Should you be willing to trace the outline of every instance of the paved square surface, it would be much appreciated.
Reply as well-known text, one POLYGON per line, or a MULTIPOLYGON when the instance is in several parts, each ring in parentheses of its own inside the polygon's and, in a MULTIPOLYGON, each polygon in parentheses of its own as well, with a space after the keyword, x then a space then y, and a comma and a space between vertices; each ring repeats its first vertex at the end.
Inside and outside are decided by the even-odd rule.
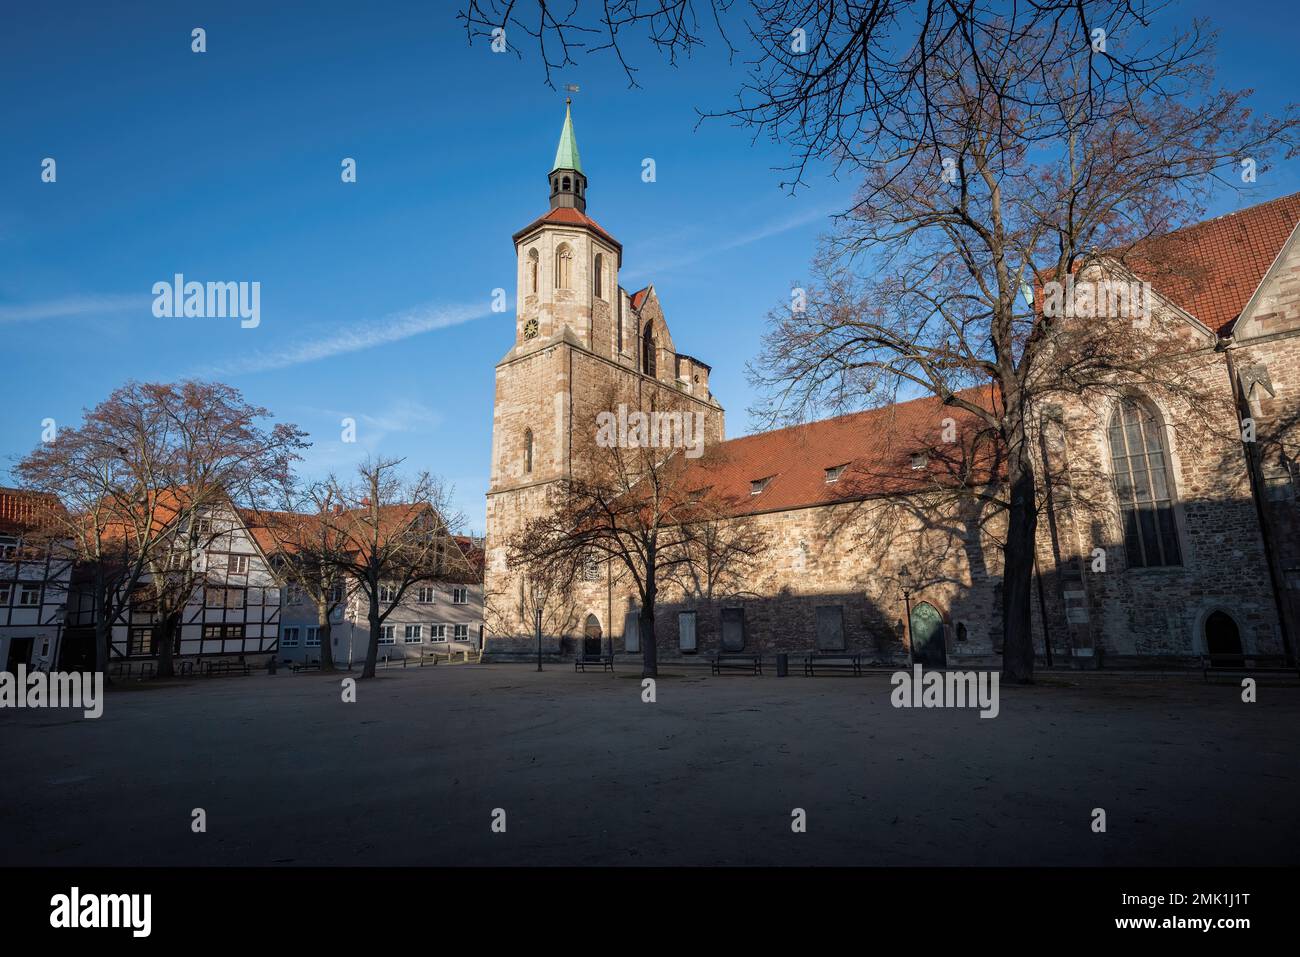
POLYGON ((899 710, 890 706, 888 677, 711 677, 694 669, 666 666, 655 704, 643 704, 637 675, 573 674, 570 666, 472 665, 389 671, 359 686, 355 705, 341 702, 340 676, 279 674, 112 691, 99 721, 68 711, 0 711, 0 815, 7 824, 0 863, 24 865, 285 864, 854 864, 1296 864, 1300 856, 1300 687, 1260 685, 1258 704, 1242 704, 1236 684, 1204 685, 1198 680, 1048 676, 1036 687, 1002 687, 1000 716, 981 720, 976 710, 899 710), (791 833, 793 808, 806 809, 808 833, 791 833), (191 811, 207 812, 207 834, 191 833, 191 811), (1091 832, 1091 811, 1106 810, 1108 833, 1091 832), (506 810, 506 833, 490 831, 493 808, 506 810))

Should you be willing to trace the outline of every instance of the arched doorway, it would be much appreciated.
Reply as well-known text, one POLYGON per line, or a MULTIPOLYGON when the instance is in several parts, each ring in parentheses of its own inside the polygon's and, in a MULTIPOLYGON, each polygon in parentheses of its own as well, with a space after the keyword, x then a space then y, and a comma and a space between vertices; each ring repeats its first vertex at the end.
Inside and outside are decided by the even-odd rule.
POLYGON ((602 652, 602 630, 599 621, 594 614, 588 614, 584 627, 583 650, 584 656, 599 656, 602 652))
POLYGON ((1234 620, 1224 612, 1216 610, 1205 619, 1204 633, 1206 652, 1211 655, 1241 655, 1243 650, 1238 627, 1234 620))
POLYGON ((945 667, 946 661, 942 617, 936 608, 927 602, 921 602, 912 608, 910 630, 913 661, 920 664, 924 667, 939 668, 945 667))

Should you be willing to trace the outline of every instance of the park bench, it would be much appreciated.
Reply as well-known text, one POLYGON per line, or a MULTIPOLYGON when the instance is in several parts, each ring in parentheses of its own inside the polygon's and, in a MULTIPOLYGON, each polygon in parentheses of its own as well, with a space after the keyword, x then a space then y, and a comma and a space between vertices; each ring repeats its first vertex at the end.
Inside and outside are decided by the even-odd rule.
POLYGON ((251 674, 251 666, 246 662, 232 661, 207 662, 204 671, 205 676, 210 678, 219 676, 238 675, 247 676, 251 674))
POLYGON ((602 671, 614 672, 613 655, 592 655, 582 654, 575 657, 574 666, 576 672, 586 672, 588 666, 600 666, 602 671))
POLYGON ((1252 675, 1257 673, 1272 674, 1300 674, 1296 666, 1289 664, 1284 655, 1232 654, 1203 654, 1201 658, 1203 679, 1208 682, 1211 674, 1252 675))
POLYGON ((724 669, 745 671, 757 675, 762 675, 762 660, 760 655, 740 654, 730 653, 732 654, 717 654, 711 657, 711 673, 720 675, 724 669))
POLYGON ((815 676, 815 668, 837 670, 850 670, 853 675, 857 676, 862 674, 861 655, 854 653, 812 653, 805 656, 804 661, 804 675, 810 677, 815 676))
POLYGON ((318 660, 298 662, 291 664, 291 669, 294 673, 315 670, 317 671, 321 670, 321 662, 318 660))

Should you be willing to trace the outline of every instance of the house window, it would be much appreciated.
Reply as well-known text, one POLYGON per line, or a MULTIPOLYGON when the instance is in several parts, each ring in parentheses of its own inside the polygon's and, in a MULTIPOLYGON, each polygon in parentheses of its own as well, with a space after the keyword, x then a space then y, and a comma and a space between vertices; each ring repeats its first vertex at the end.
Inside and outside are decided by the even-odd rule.
POLYGON ((837 482, 846 468, 846 465, 839 465, 837 466, 825 469, 825 481, 827 484, 837 482))
POLYGON ((555 289, 569 289, 572 281, 572 263, 573 257, 570 248, 566 245, 561 245, 556 251, 555 272, 555 289))
POLYGON ((172 571, 179 571, 184 569, 186 565, 187 552, 182 549, 176 549, 169 554, 168 563, 168 569, 172 571))
POLYGON ((330 603, 336 604, 341 603, 344 599, 344 585, 340 582, 336 582, 330 587, 329 598, 330 603))
POLYGON ((422 639, 422 626, 417 624, 413 625, 409 624, 404 627, 404 642, 408 644, 413 644, 420 643, 422 639))
POLYGON ((770 481, 771 476, 751 481, 750 494, 753 495, 758 495, 764 490, 770 481))
POLYGON ((18 602, 19 606, 31 607, 40 605, 40 590, 39 586, 25 584, 20 587, 19 598, 18 602))
POLYGON ((309 627, 306 629, 305 642, 305 647, 320 647, 319 627, 309 627))
POLYGON ((299 646, 300 630, 298 627, 287 627, 282 630, 281 646, 287 648, 295 648, 299 646))
POLYGON ((446 641, 446 632, 447 626, 444 624, 432 624, 430 633, 432 641, 446 641))
POLYGON ((594 259, 593 272, 593 283, 594 293, 597 298, 603 298, 603 255, 597 254, 594 259))
POLYGON ((457 624, 454 627, 453 639, 462 641, 468 640, 468 624, 457 624))
POLYGON ((928 455, 924 453, 912 453, 910 459, 910 467, 914 470, 920 470, 925 469, 928 465, 928 455))
POLYGON ((524 439, 525 449, 525 473, 531 473, 533 468, 533 448, 534 444, 532 431, 529 429, 525 431, 524 439))
POLYGON ((228 567, 230 574, 239 575, 246 575, 249 570, 249 555, 230 555, 228 567))
POLYGON ((538 293, 539 263, 539 255, 537 249, 531 249, 528 255, 528 283, 527 288, 529 293, 534 294, 538 293))
POLYGON ((452 592, 452 598, 453 604, 467 604, 468 600, 468 591, 466 587, 453 587, 452 592))
POLYGON ((0 560, 12 560, 17 556, 19 548, 19 543, 17 538, 12 536, 0 536, 0 560))
POLYGON ((435 603, 436 598, 436 591, 434 587, 430 586, 422 586, 418 589, 417 598, 417 602, 423 604, 435 603))
POLYGON ((642 360, 644 374, 652 377, 656 376, 657 354, 657 348, 652 328, 652 323, 647 322, 644 330, 642 360))
POLYGON ((196 534, 199 536, 209 536, 212 532, 212 522, 210 518, 198 518, 195 523, 196 534))
POLYGON ((154 629, 149 627, 133 627, 129 629, 128 646, 128 656, 149 656, 153 655, 154 629))
POLYGON ((1109 448, 1124 532, 1124 541, 1129 567, 1169 566, 1182 564, 1173 508, 1174 492, 1163 426, 1155 412, 1147 403, 1129 399, 1123 401, 1111 416, 1108 431, 1109 448))
POLYGON ((394 586, 388 585, 380 585, 378 591, 378 600, 381 602, 390 602, 394 601, 396 594, 396 590, 394 586))
POLYGON ((12 594, 12 586, 7 583, 0 583, 0 607, 4 607, 10 605, 12 594))
POLYGON ((395 641, 395 626, 391 625, 381 626, 380 644, 393 644, 395 641))

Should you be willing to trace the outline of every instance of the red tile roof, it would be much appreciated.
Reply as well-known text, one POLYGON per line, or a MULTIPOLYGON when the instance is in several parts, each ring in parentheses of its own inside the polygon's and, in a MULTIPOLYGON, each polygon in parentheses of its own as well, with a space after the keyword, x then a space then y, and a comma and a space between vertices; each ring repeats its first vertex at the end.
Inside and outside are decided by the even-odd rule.
POLYGON ((1260 284, 1264 276, 1300 220, 1300 192, 1193 225, 1138 244, 1124 259, 1139 277, 1151 282, 1155 289, 1220 335, 1226 334, 1260 284))
POLYGON ((0 487, 0 533, 13 534, 37 530, 51 530, 55 519, 66 517, 66 511, 57 497, 48 493, 0 487))
MULTIPOLYGON (((688 490, 709 489, 709 499, 723 505, 729 513, 739 515, 860 500, 878 495, 904 493, 957 485, 967 473, 974 481, 985 481, 999 468, 993 443, 975 441, 985 427, 976 416, 931 396, 723 442, 688 464, 683 486, 688 490), (951 444, 942 442, 945 417, 955 420, 958 442, 951 444), (919 452, 928 455, 925 468, 913 468, 912 455, 919 452), (826 470, 846 466, 836 482, 827 482, 826 470), (759 494, 750 494, 753 481, 771 478, 759 494)), ((993 390, 989 385, 958 392, 959 397, 985 408, 992 408, 993 390)))
POLYGON ((577 226, 589 229, 615 247, 621 260, 622 245, 594 220, 578 209, 571 207, 559 207, 551 210, 514 234, 513 238, 516 242, 521 238, 536 228, 546 223, 577 226))
POLYGON ((639 310, 643 304, 650 289, 650 285, 630 295, 632 307, 639 310))

